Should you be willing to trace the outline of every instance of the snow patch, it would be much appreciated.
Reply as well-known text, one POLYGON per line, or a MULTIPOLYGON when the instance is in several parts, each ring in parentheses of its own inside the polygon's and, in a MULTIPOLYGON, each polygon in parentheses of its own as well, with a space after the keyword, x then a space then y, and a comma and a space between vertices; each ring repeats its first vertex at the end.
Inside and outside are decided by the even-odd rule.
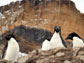
POLYGON ((28 54, 20 52, 19 53, 18 59, 19 58, 24 56, 28 56, 28 54))
POLYGON ((3 14, 0 12, 0 19, 4 19, 5 18, 3 14))
POLYGON ((18 1, 23 1, 21 0, 0 0, 0 6, 4 6, 10 4, 11 2, 15 2, 14 3, 18 1))
POLYGON ((84 15, 84 6, 83 8, 84 4, 84 0, 72 0, 70 1, 74 2, 77 9, 78 11, 79 9, 80 13, 83 13, 84 15))

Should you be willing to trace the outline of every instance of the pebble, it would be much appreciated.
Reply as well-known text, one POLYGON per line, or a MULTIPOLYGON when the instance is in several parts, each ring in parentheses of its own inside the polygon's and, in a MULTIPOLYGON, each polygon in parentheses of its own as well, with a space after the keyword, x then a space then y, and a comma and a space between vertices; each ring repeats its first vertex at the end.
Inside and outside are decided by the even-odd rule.
POLYGON ((60 52, 56 54, 56 56, 60 56, 58 57, 63 56, 66 54, 62 52, 60 52))
POLYGON ((73 63, 71 61, 67 60, 65 60, 64 63, 73 63))

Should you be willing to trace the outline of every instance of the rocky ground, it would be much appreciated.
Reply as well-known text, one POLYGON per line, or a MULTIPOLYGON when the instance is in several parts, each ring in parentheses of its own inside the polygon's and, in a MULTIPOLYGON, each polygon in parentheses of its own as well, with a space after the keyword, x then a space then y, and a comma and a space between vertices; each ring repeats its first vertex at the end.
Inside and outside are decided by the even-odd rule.
MULTIPOLYGON (((41 51, 40 49, 38 50, 34 50, 28 53, 28 56, 23 57, 19 58, 17 62, 13 62, 16 63, 84 63, 84 55, 83 51, 84 53, 84 48, 79 48, 67 49, 57 48, 59 49, 54 49, 47 51, 41 51)), ((5 63, 13 63, 8 61, 3 60, 0 60, 0 62, 5 63)))

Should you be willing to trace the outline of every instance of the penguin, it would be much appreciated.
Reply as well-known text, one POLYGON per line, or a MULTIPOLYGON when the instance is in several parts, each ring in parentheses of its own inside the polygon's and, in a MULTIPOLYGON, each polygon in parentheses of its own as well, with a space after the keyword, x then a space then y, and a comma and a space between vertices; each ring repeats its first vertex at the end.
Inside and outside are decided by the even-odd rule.
POLYGON ((3 53, 2 58, 9 61, 17 61, 19 52, 19 45, 15 39, 14 35, 11 34, 6 36, 7 42, 3 50, 3 53))
POLYGON ((73 32, 69 34, 66 38, 67 41, 68 39, 72 40, 72 42, 73 46, 71 47, 75 48, 80 47, 84 47, 84 41, 83 40, 77 33, 73 32))
POLYGON ((61 27, 59 26, 55 26, 54 29, 54 33, 50 41, 51 45, 51 48, 66 48, 67 47, 66 44, 63 39, 61 35, 61 27))
POLYGON ((46 51, 50 50, 51 49, 50 40, 51 39, 47 38, 43 41, 41 50, 46 51))

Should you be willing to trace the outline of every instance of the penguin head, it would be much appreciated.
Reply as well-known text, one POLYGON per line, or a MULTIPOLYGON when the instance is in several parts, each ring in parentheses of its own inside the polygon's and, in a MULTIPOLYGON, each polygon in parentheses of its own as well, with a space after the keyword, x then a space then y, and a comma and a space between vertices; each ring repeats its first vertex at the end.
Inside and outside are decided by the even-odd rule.
POLYGON ((54 31, 55 32, 59 33, 61 31, 61 27, 59 26, 55 26, 54 31))
POLYGON ((49 41, 50 41, 50 38, 45 38, 49 41))
POLYGON ((46 36, 45 39, 46 40, 50 41, 51 37, 50 36, 46 36))
POLYGON ((77 37, 80 38, 78 34, 74 32, 70 33, 66 38, 66 41, 68 39, 73 40, 73 37, 77 37))
POLYGON ((8 40, 12 39, 10 38, 15 38, 13 34, 9 34, 11 35, 7 35, 6 38, 8 40))

